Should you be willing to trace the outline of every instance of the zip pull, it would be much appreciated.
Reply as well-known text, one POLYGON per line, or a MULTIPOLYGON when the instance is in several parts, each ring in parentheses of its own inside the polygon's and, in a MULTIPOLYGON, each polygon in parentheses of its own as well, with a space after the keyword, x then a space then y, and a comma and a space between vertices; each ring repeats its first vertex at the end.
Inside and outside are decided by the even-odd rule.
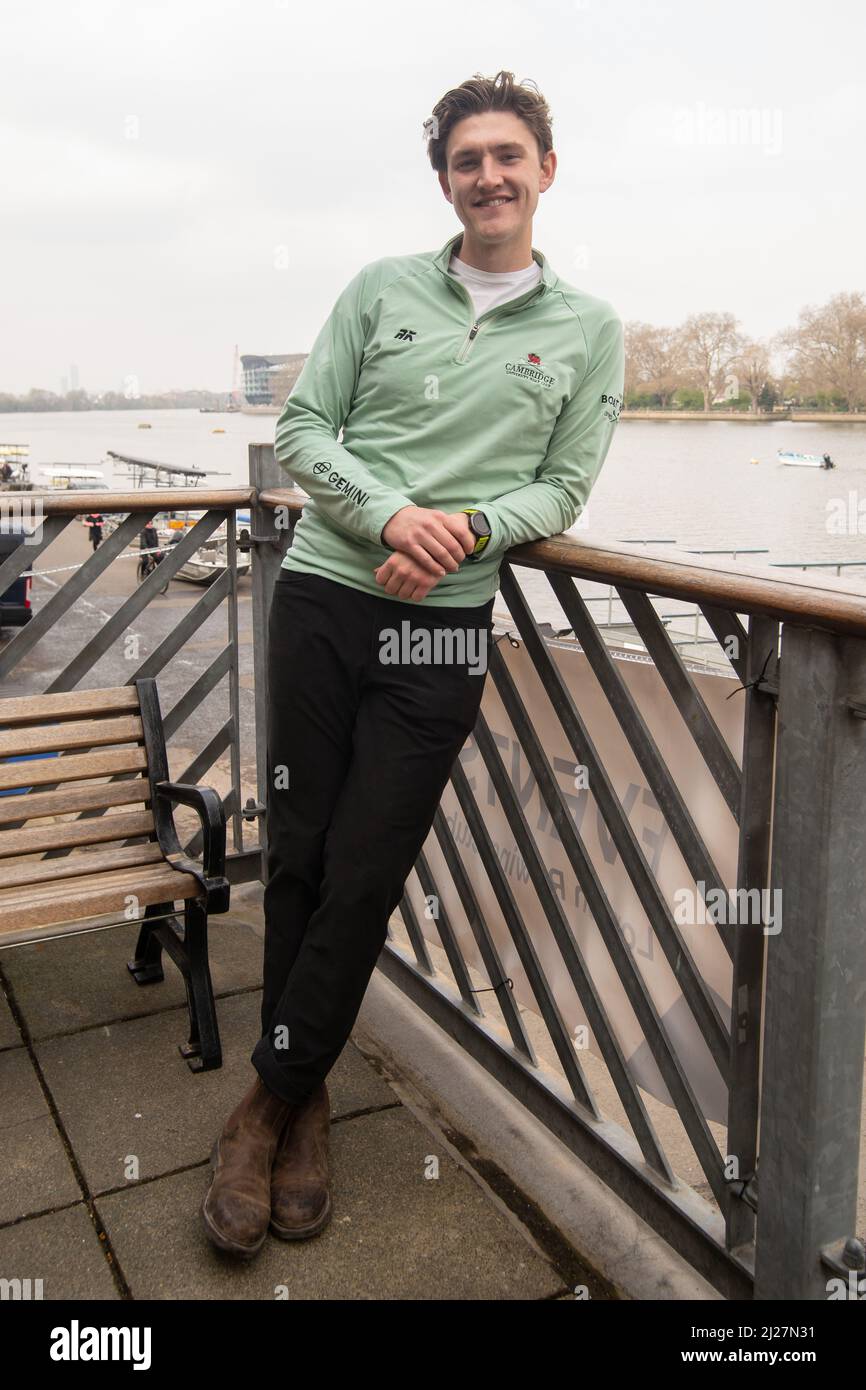
POLYGON ((459 362, 464 362, 474 339, 479 329, 479 322, 474 322, 460 349, 456 360, 459 362))

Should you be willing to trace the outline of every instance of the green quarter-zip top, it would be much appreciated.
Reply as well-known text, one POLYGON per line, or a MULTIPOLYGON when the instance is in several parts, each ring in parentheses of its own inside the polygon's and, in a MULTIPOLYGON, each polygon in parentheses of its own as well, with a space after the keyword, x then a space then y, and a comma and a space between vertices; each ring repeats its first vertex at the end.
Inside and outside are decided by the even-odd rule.
POLYGON ((624 357, 622 324, 610 305, 563 282, 534 247, 531 255, 541 267, 541 280, 529 292, 476 316, 469 293, 447 270, 462 232, 437 252, 379 259, 362 268, 343 291, 315 342, 275 427, 276 460, 309 496, 282 568, 315 573, 387 598, 373 571, 393 552, 381 540, 381 531, 397 510, 410 504, 454 513, 467 506, 483 509, 493 530, 486 548, 438 581, 422 603, 432 606, 476 606, 494 596, 503 555, 513 545, 566 531, 578 519, 608 451, 623 399, 624 357))

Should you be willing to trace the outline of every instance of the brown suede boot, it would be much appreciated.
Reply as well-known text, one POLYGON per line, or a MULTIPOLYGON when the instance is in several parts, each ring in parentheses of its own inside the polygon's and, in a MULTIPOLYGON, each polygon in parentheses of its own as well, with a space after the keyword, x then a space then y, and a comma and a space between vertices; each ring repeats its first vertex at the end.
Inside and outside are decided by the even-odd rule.
POLYGON ((201 1207, 201 1216, 206 1234, 215 1246, 243 1259, 251 1259, 265 1242, 271 1211, 270 1194, 271 1170, 280 1140, 298 1108, 270 1092, 259 1076, 229 1117, 213 1148, 210 1161, 215 1174, 201 1207))
POLYGON ((319 1233, 331 1219, 331 1200, 329 1186, 330 1102, 324 1080, 298 1108, 285 1130, 274 1161, 271 1180, 271 1208, 270 1229, 284 1240, 304 1239, 319 1233))

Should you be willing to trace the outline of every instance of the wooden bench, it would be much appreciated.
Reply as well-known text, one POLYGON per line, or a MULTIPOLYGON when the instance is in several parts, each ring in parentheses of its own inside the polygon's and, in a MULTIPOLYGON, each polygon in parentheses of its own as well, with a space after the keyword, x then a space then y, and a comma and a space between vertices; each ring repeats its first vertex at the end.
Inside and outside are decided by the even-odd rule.
POLYGON ((189 1040, 179 1048, 194 1072, 221 1066, 221 1050, 208 960, 207 915, 229 909, 230 886, 225 876, 226 823, 222 804, 213 788, 170 782, 156 680, 146 677, 117 688, 0 699, 0 947, 89 929, 82 924, 108 914, 118 926, 141 920, 134 959, 127 966, 138 986, 163 980, 163 947, 183 972, 190 1019, 189 1040), (203 865, 186 856, 176 836, 172 802, 195 808, 203 830, 203 865), (47 819, 79 812, 76 819, 59 823, 47 819), (183 929, 175 916, 175 904, 183 903, 183 929))

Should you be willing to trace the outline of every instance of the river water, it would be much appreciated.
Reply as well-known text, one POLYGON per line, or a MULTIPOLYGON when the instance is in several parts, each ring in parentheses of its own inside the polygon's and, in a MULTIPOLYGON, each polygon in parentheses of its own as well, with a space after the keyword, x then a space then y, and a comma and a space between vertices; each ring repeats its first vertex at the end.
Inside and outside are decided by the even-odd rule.
MULTIPOLYGON (((851 571, 851 577, 866 579, 866 418, 863 425, 778 422, 621 421, 577 536, 582 540, 669 540, 686 549, 761 549, 768 553, 743 557, 742 563, 829 561, 862 562, 864 569, 851 571), (830 452, 837 466, 833 471, 778 466, 778 448, 813 453, 830 452), (842 535, 832 520, 843 513, 850 522, 842 535), (863 501, 862 534, 856 521, 861 497, 863 501)), ((248 479, 248 444, 273 441, 276 416, 204 414, 191 410, 134 410, 13 414, 0 416, 0 443, 28 443, 32 478, 39 485, 41 466, 62 463, 102 467, 109 487, 128 485, 122 470, 105 459, 110 448, 160 462, 195 466, 211 472, 214 486, 244 485, 248 479), (139 421, 151 424, 150 430, 138 430, 139 421)), ((560 614, 543 577, 522 572, 537 616, 557 623, 560 614)))

